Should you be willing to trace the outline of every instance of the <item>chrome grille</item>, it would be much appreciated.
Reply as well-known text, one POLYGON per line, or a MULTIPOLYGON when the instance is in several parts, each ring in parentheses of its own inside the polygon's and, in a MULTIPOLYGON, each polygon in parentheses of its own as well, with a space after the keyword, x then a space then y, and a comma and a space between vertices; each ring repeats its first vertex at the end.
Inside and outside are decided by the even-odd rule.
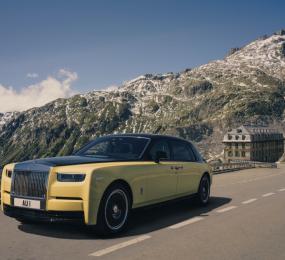
POLYGON ((13 174, 12 192, 13 196, 29 197, 40 198, 45 198, 46 194, 46 189, 48 176, 48 172, 23 171, 16 170, 13 174))

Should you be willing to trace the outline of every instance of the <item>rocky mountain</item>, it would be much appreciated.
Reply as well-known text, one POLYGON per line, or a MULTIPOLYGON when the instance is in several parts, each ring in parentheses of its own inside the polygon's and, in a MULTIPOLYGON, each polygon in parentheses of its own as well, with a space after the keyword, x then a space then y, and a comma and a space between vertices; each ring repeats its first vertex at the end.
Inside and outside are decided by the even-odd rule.
POLYGON ((8 123, 16 117, 19 113, 20 112, 8 112, 6 113, 0 113, 0 132, 2 129, 2 127, 8 123))
POLYGON ((274 125, 284 131, 285 123, 285 30, 268 37, 262 37, 241 48, 234 48, 227 57, 193 69, 187 69, 180 73, 171 73, 155 75, 148 74, 126 82, 117 89, 110 91, 94 91, 87 94, 77 95, 67 99, 59 99, 39 108, 34 108, 18 114, 10 120, 3 124, 0 133, 0 164, 37 157, 69 154, 90 140, 102 135, 121 132, 126 133, 143 132, 168 134, 180 136, 193 141, 201 148, 206 158, 214 157, 222 152, 222 135, 227 128, 250 122, 274 125))

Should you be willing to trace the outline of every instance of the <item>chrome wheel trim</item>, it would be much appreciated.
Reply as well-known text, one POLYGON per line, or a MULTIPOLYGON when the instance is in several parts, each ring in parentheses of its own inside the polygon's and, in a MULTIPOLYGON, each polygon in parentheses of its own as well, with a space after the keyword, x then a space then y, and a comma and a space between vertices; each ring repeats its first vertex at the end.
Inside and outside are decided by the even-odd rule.
MULTIPOLYGON (((128 215, 129 207, 128 198, 126 194, 123 190, 119 189, 116 189, 110 193, 105 204, 105 208, 104 213, 105 222, 109 229, 115 231, 120 229, 125 223, 128 215), (108 204, 113 195, 117 195, 115 194, 121 195, 124 200, 126 209, 125 208, 124 216, 122 220, 118 225, 114 226, 111 225, 108 220, 107 213, 108 204)), ((113 211, 114 213, 112 214, 114 218, 120 218, 122 212, 118 207, 118 205, 114 205, 113 207, 113 211), (118 215, 115 214, 120 214, 118 215)))
POLYGON ((205 203, 209 200, 210 190, 209 180, 208 177, 204 176, 201 181, 201 192, 200 196, 203 203, 205 203))

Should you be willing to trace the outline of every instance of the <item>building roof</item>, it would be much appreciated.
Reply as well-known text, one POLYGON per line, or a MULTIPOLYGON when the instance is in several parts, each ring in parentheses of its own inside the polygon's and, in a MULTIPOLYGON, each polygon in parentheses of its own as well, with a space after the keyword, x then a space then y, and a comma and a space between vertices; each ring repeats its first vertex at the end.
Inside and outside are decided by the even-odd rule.
POLYGON ((269 133, 273 133, 273 134, 275 133, 280 134, 277 129, 267 127, 267 126, 248 125, 244 125, 238 128, 241 128, 245 129, 248 133, 253 134, 269 133))
POLYGON ((245 142, 275 140, 283 140, 284 138, 282 133, 275 129, 266 126, 248 125, 243 125, 239 127, 234 129, 229 129, 227 133, 224 136, 223 142, 245 142), (242 136, 242 138, 239 137, 242 136))

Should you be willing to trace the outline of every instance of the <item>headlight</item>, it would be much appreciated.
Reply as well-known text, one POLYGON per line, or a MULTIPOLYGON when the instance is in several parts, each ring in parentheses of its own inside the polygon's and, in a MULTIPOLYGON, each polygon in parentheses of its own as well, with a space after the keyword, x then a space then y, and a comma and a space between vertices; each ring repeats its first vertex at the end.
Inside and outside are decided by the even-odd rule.
POLYGON ((85 178, 86 175, 82 173, 57 173, 57 181, 62 182, 82 182, 86 179, 85 178))

